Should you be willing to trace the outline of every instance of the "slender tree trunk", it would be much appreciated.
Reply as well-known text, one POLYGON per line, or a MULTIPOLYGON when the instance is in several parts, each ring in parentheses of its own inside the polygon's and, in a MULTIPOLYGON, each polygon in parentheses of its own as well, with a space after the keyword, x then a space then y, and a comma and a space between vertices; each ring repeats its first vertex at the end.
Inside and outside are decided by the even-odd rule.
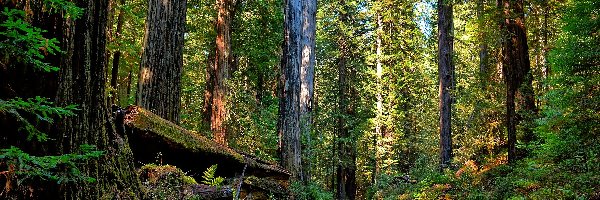
POLYGON ((486 39, 486 33, 482 30, 485 28, 484 15, 484 11, 485 1, 483 0, 479 0, 477 4, 477 17, 479 21, 479 26, 478 26, 480 30, 479 35, 480 42, 479 47, 479 66, 480 80, 483 85, 486 81, 487 83, 488 71, 487 64, 489 63, 487 62, 488 56, 488 46, 485 39, 486 39))
MULTIPOLYGON (((351 200, 355 199, 356 193, 356 156, 354 140, 350 132, 350 125, 346 118, 355 116, 355 104, 354 102, 357 97, 352 89, 352 79, 356 74, 354 70, 349 67, 347 61, 349 54, 348 41, 345 34, 340 30, 340 36, 338 40, 338 46, 340 53, 338 60, 338 91, 339 105, 338 109, 340 114, 337 119, 337 130, 338 160, 336 172, 336 178, 337 184, 336 199, 351 200)), ((344 24, 348 23, 348 17, 346 13, 342 13, 340 16, 340 23, 344 24)), ((341 5, 345 5, 345 1, 341 1, 341 5)))
POLYGON ((315 54, 316 19, 316 10, 317 4, 316 0, 302 0, 302 34, 301 38, 302 52, 300 75, 301 86, 300 93, 300 109, 301 131, 306 142, 302 147, 305 153, 305 159, 303 159, 303 176, 306 184, 310 179, 310 159, 312 156, 311 142, 312 122, 314 88, 314 82, 315 54))
POLYGON ((438 0, 438 52, 438 56, 439 60, 438 64, 439 70, 439 94, 440 100, 439 104, 440 114, 440 170, 449 167, 452 155, 451 117, 452 105, 452 97, 451 92, 454 87, 454 75, 453 52, 453 8, 452 3, 447 0, 438 0))
POLYGON ((284 46, 280 78, 281 91, 280 104, 280 109, 278 125, 278 131, 280 136, 282 160, 282 165, 291 172, 293 179, 303 181, 304 179, 302 169, 300 136, 301 132, 300 127, 300 104, 301 82, 300 76, 302 49, 302 4, 301 0, 285 0, 285 7, 284 34, 284 46))
MULTIPOLYGON (((523 0, 498 0, 498 6, 502 9, 504 18, 501 24, 501 28, 504 37, 502 45, 502 68, 507 89, 506 108, 506 121, 508 140, 508 160, 510 164, 517 160, 517 154, 515 146, 516 140, 516 127, 522 120, 523 116, 516 112, 521 109, 524 112, 535 113, 535 105, 533 93, 532 82, 533 77, 530 71, 530 66, 525 26, 524 21, 523 0)), ((525 135, 532 134, 530 129, 525 128, 525 135)))
POLYGON ((183 64, 183 51, 186 13, 186 0, 177 1, 149 0, 144 41, 144 49, 141 61, 140 72, 138 83, 138 87, 137 104, 170 121, 175 123, 179 123, 179 119, 181 84, 181 76, 183 64))
POLYGON ((105 151, 104 157, 98 160, 91 160, 80 168, 83 174, 96 178, 97 182, 80 185, 68 184, 64 189, 64 199, 99 199, 108 197, 121 198, 138 198, 137 193, 140 189, 140 183, 135 172, 132 155, 127 143, 126 139, 116 133, 112 123, 105 93, 105 71, 107 64, 106 46, 107 28, 108 0, 91 1, 83 0, 76 1, 77 6, 84 8, 84 15, 75 21, 67 20, 65 24, 63 42, 65 53, 62 60, 59 75, 59 86, 57 94, 58 105, 63 106, 75 104, 82 110, 76 112, 77 116, 60 120, 57 129, 62 135, 59 139, 61 153, 76 153, 81 144, 92 144, 105 151))
MULTIPOLYGON (((119 99, 118 98, 118 88, 117 84, 118 80, 119 64, 121 55, 121 51, 120 50, 116 50, 113 55, 112 67, 111 74, 111 79, 110 84, 112 89, 111 92, 111 102, 112 104, 116 104, 119 99)), ((117 26, 115 34, 116 36, 115 40, 119 39, 122 32, 122 28, 124 23, 124 13, 123 8, 121 8, 118 15, 117 20, 117 26)), ((125 0, 120 0, 120 6, 124 6, 125 4, 125 0)))
POLYGON ((372 185, 376 185, 376 178, 379 173, 379 168, 378 164, 379 152, 377 147, 379 146, 379 138, 383 136, 382 125, 383 127, 383 94, 382 96, 383 88, 383 82, 382 78, 383 74, 382 57, 382 42, 383 26, 382 17, 378 10, 377 17, 377 21, 376 44, 376 69, 377 83, 376 81, 377 97, 376 108, 377 110, 375 124, 376 122, 375 130, 375 134, 373 138, 373 142, 375 153, 375 157, 373 163, 373 170, 371 179, 372 185))
POLYGON ((210 53, 206 62, 205 84, 204 93, 203 116, 203 123, 208 126, 211 124, 212 108, 213 95, 214 87, 214 79, 215 73, 213 63, 214 65, 214 60, 209 59, 214 57, 213 53, 210 53))
POLYGON ((129 72, 127 77, 127 81, 126 96, 125 96, 126 98, 124 102, 125 103, 121 103, 122 106, 127 105, 129 104, 129 100, 132 96, 131 95, 132 86, 133 76, 132 78, 133 73, 133 69, 129 69, 129 72))

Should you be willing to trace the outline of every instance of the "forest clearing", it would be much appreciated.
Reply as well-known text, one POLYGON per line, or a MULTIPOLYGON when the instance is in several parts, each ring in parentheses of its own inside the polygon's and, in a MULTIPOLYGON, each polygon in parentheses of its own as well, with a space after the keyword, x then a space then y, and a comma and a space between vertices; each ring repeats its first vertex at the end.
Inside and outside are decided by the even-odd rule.
POLYGON ((213 0, 0 0, 0 199, 340 199, 600 199, 600 0, 213 0))

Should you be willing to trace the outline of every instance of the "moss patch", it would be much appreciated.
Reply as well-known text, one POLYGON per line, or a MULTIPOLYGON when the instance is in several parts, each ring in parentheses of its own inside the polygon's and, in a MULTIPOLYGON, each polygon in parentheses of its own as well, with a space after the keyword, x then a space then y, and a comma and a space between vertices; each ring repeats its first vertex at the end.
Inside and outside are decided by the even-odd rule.
POLYGON ((167 155, 166 159, 170 159, 177 162, 172 163, 189 170, 199 167, 203 164, 207 165, 218 164, 225 167, 223 171, 228 172, 232 175, 241 170, 247 165, 250 172, 257 176, 277 176, 281 179, 289 179, 289 173, 278 165, 261 160, 249 154, 239 152, 231 148, 219 144, 201 135, 191 132, 144 109, 134 106, 130 106, 124 118, 124 123, 128 133, 132 136, 133 149, 138 149, 138 156, 146 156, 146 162, 153 162, 148 160, 148 153, 155 153, 162 152, 167 155), (204 163, 192 163, 189 161, 202 160, 204 163))
POLYGON ((129 124, 137 128, 157 134, 165 140, 177 145, 182 145, 185 149, 194 150, 200 152, 209 152, 233 158, 241 162, 244 162, 244 157, 240 154, 231 149, 213 142, 207 138, 187 130, 169 121, 165 120, 154 114, 142 108, 132 106, 128 109, 129 113, 125 120, 125 124, 129 124))
POLYGON ((141 167, 141 168, 138 172, 142 181, 142 189, 148 198, 153 199, 191 199, 195 198, 194 192, 190 192, 189 188, 197 184, 194 178, 186 175, 182 170, 170 165, 161 165, 149 164, 141 167))

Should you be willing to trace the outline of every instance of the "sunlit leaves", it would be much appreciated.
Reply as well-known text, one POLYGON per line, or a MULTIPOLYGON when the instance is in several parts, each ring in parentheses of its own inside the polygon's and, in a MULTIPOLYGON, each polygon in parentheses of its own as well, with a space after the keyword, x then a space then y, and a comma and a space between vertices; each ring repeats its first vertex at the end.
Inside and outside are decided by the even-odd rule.
POLYGON ((221 187, 223 183, 224 179, 224 178, 219 176, 215 176, 215 175, 217 168, 217 166, 219 165, 215 164, 211 166, 205 171, 204 171, 202 176, 203 180, 202 183, 203 183, 210 186, 221 187))
POLYGON ((73 2, 65 0, 44 0, 45 5, 48 6, 51 13, 59 13, 64 11, 64 18, 68 18, 77 19, 82 15, 84 11, 83 9, 76 6, 73 2))

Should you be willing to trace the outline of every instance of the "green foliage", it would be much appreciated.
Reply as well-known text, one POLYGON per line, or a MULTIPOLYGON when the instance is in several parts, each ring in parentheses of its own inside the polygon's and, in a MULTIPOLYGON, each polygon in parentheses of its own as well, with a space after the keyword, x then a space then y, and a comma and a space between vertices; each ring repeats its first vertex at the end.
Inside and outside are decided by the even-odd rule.
POLYGON ((211 136, 210 131, 210 124, 206 123, 203 117, 204 107, 206 79, 206 69, 210 67, 214 61, 209 60, 213 58, 209 54, 214 51, 214 42, 216 35, 213 22, 216 20, 216 11, 212 2, 196 0, 191 0, 187 2, 187 6, 186 33, 183 58, 184 62, 184 67, 182 77, 181 105, 180 120, 181 125, 187 129, 202 134, 207 137, 211 136))
POLYGON ((494 151, 495 147, 476 146, 488 143, 481 140, 486 138, 473 138, 471 131, 478 134, 484 132, 488 138, 499 138, 490 132, 490 127, 480 127, 477 123, 489 123, 498 120, 493 118, 503 113, 493 114, 503 107, 495 108, 501 102, 491 99, 480 101, 476 104, 468 103, 472 99, 479 99, 494 90, 485 85, 482 90, 468 86, 469 82, 459 83, 465 89, 475 94, 459 93, 458 110, 476 109, 476 113, 465 116, 458 115, 458 123, 460 128, 469 128, 459 139, 461 150, 457 157, 465 164, 455 171, 447 171, 442 174, 431 171, 412 171, 420 182, 414 186, 393 186, 391 190, 395 194, 410 194, 410 198, 433 199, 445 198, 462 199, 593 199, 598 197, 600 177, 598 134, 599 130, 600 90, 598 90, 600 65, 597 61, 600 56, 600 37, 597 33, 600 28, 597 18, 600 11, 600 4, 595 1, 585 0, 567 2, 567 6, 562 11, 564 25, 556 43, 550 45, 555 47, 547 57, 551 68, 551 76, 542 82, 545 89, 537 94, 543 94, 541 116, 537 121, 536 133, 540 140, 526 146, 532 154, 512 165, 506 165, 502 160, 505 153, 494 151), (470 119, 472 115, 474 119, 471 123, 463 119, 470 119), (462 103, 460 97, 466 98, 462 103))
POLYGON ((295 198, 295 199, 304 200, 316 199, 323 200, 333 200, 333 193, 325 190, 314 182, 310 182, 309 184, 304 184, 300 182, 292 182, 290 189, 295 198))
MULTIPOLYGON (((34 68, 42 70, 47 72, 58 71, 58 68, 43 61, 45 55, 49 54, 54 55, 62 52, 57 45, 60 42, 55 38, 47 39, 41 34, 47 31, 33 26, 25 21, 25 11, 5 7, 2 13, 2 17, 7 19, 0 24, 0 36, 3 36, 4 40, 0 41, 0 49, 3 55, 15 58, 29 64, 33 64, 34 68)), ((9 58, 2 58, 3 61, 9 58)))
MULTIPOLYGON (((18 186, 25 182, 49 181, 61 184, 72 182, 78 183, 82 182, 89 183, 96 182, 96 179, 80 171, 78 167, 104 155, 104 151, 97 150, 94 145, 81 145, 77 151, 68 154, 39 156, 27 153, 15 146, 5 149, 0 149, 0 167, 6 175, 6 189, 10 191, 10 182, 16 182, 18 186)), ((47 31, 29 24, 29 14, 22 10, 5 8, 1 12, 0 19, 4 20, 0 25, 0 56, 0 67, 5 70, 21 63, 28 67, 45 72, 57 72, 59 68, 51 65, 45 61, 47 55, 55 55, 64 53, 60 49, 58 39, 44 37, 47 31)), ((77 105, 70 105, 63 107, 57 107, 47 98, 37 96, 32 98, 15 97, 7 100, 0 98, 0 113, 7 114, 13 117, 21 123, 19 128, 27 132, 27 145, 37 144, 48 140, 47 134, 37 129, 46 124, 53 124, 56 118, 62 119, 66 117, 73 117, 78 110, 77 105)), ((72 2, 63 0, 44 0, 43 5, 43 14, 61 14, 65 19, 69 18, 73 20, 79 18, 84 11, 72 2)))
MULTIPOLYGON (((116 104, 122 107, 135 104, 137 76, 139 72, 139 66, 140 58, 143 48, 143 41, 146 15, 148 3, 147 1, 131 0, 127 0, 123 6, 119 3, 115 6, 110 6, 115 10, 111 10, 114 15, 109 17, 113 19, 109 24, 109 28, 107 45, 107 49, 110 53, 109 55, 108 66, 113 66, 115 52, 120 51, 120 56, 118 65, 119 69, 117 76, 117 88, 107 87, 107 92, 109 96, 116 95, 116 104), (119 21, 117 20, 122 13, 122 29, 120 33, 116 32, 119 21)), ((109 71, 108 74, 112 74, 112 67, 108 67, 109 71)), ((110 85, 110 79, 107 79, 107 85, 110 85)))
POLYGON ((23 125, 22 129, 24 129, 28 134, 27 140, 30 140, 34 138, 38 141, 44 142, 48 139, 46 134, 40 131, 30 122, 26 118, 22 117, 19 111, 25 112, 32 115, 37 122, 42 121, 51 124, 54 122, 54 117, 61 118, 75 116, 75 111, 79 110, 75 105, 71 105, 64 107, 59 107, 53 106, 53 102, 51 102, 46 98, 38 96, 34 98, 22 99, 18 97, 16 98, 5 101, 0 99, 0 112, 6 112, 11 114, 19 120, 23 125))
POLYGON ((152 199, 199 199, 194 193, 192 187, 197 184, 194 178, 187 175, 180 169, 171 165, 166 165, 146 164, 139 169, 139 175, 142 181, 142 192, 144 192, 147 198, 152 199))
POLYGON ((80 147, 79 154, 65 154, 57 156, 33 156, 14 146, 8 149, 0 149, 0 167, 7 169, 8 172, 16 174, 20 182, 36 180, 39 179, 53 181, 59 184, 69 182, 78 182, 82 181, 87 182, 94 182, 97 180, 84 174, 78 169, 77 165, 87 162, 92 159, 100 158, 105 152, 97 150, 95 146, 91 145, 81 145, 80 147))
POLYGON ((84 11, 83 9, 76 6, 73 2, 65 0, 44 0, 44 4, 50 8, 50 13, 55 13, 64 12, 63 18, 64 16, 65 20, 66 18, 77 19, 82 15, 84 11))
POLYGON ((205 171, 204 170, 202 178, 205 179, 201 182, 207 185, 214 186, 218 188, 222 186, 224 179, 224 178, 219 176, 215 176, 215 175, 217 168, 217 164, 214 164, 205 171))

